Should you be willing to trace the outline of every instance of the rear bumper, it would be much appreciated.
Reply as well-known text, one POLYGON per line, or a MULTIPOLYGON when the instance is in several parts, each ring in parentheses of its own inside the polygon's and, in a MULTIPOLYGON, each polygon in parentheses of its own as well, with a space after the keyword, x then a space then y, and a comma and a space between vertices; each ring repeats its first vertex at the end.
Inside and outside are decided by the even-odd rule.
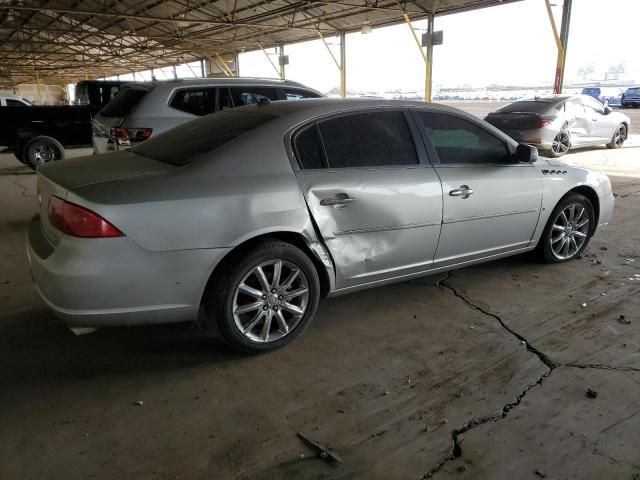
POLYGON ((534 146, 538 148, 538 149, 547 150, 551 149, 555 136, 557 132, 555 132, 546 128, 540 128, 538 129, 505 131, 505 133, 518 142, 534 146))
POLYGON ((52 245, 43 233, 39 220, 35 219, 29 227, 27 237, 27 253, 36 290, 50 309, 71 327, 92 327, 180 322, 196 319, 203 292, 211 272, 229 249, 210 249, 151 252, 144 250, 127 237, 100 239, 85 239, 63 236, 57 246, 52 245))

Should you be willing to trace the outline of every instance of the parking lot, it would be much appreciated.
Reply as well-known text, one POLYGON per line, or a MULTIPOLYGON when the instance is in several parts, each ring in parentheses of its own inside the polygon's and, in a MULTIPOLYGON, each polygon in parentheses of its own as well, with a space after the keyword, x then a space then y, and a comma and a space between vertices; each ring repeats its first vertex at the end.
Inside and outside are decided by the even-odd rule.
MULTIPOLYGON (((229 350, 214 334, 192 325, 107 328, 77 338, 47 310, 32 287, 24 244, 26 226, 36 211, 35 176, 8 153, 0 154, 0 245, 4 254, 0 282, 0 360, 0 478, 6 479, 139 478, 168 479, 401 478, 476 479, 597 478, 640 479, 640 202, 640 110, 625 110, 634 124, 630 141, 620 150, 592 148, 570 153, 564 160, 610 173, 616 199, 613 221, 597 233, 580 260, 558 265, 543 264, 530 254, 322 301, 317 317, 302 337, 284 349, 262 356, 243 356, 229 350), (296 436, 299 432, 336 451, 343 463, 324 462, 296 436)), ((481 116, 498 105, 480 102, 458 106, 481 116)), ((70 152, 70 157, 89 152, 82 149, 70 152)))

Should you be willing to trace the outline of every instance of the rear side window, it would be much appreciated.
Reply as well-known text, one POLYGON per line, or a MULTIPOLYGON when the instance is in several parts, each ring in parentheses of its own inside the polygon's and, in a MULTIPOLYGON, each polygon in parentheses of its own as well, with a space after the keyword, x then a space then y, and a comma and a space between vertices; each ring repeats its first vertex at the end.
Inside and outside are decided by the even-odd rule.
POLYGON ((297 100, 311 98, 320 98, 321 96, 317 93, 301 89, 289 88, 283 88, 283 90, 286 100, 297 100))
POLYGON ((164 133, 139 144, 130 150, 135 153, 159 161, 179 166, 189 163, 195 156, 212 151, 236 138, 278 117, 275 115, 254 109, 233 109, 198 119, 178 126, 164 133))
POLYGON ((371 111, 364 113, 352 114, 326 120, 319 123, 319 127, 327 158, 328 166, 334 168, 381 167, 386 166, 414 165, 419 164, 414 143, 403 113, 399 111, 371 111))
POLYGON ((418 112, 418 116, 435 149, 441 164, 469 164, 506 163, 511 161, 511 156, 505 142, 479 126, 465 119, 452 115, 430 112, 418 112))
POLYGON ((295 137, 294 144, 295 151, 301 167, 304 169, 320 169, 324 167, 322 147, 318 133, 317 126, 314 124, 301 132, 295 137))
POLYGON ((215 88, 195 88, 193 89, 181 89, 175 92, 171 100, 170 107, 194 115, 201 116, 213 113, 215 106, 215 88))
POLYGON ((233 104, 235 107, 257 103, 261 100, 266 99, 271 101, 279 99, 276 88, 264 87, 233 87, 229 89, 232 98, 233 104))
POLYGON ((135 88, 127 88, 121 90, 114 98, 111 102, 110 102, 100 111, 100 115, 107 117, 125 117, 139 102, 147 93, 147 90, 135 88))

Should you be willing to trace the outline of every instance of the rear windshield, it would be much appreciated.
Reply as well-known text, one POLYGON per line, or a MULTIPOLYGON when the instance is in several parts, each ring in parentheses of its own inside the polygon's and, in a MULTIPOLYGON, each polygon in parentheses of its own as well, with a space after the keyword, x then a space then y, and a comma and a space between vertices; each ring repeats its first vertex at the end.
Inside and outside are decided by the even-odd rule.
POLYGON ((554 106, 553 103, 545 101, 535 101, 531 100, 529 101, 520 101, 509 104, 502 107, 495 111, 498 113, 506 113, 527 112, 540 114, 545 112, 549 110, 554 106))
POLYGON ((203 153, 209 152, 250 131, 278 117, 277 115, 261 111, 256 108, 232 109, 210 115, 178 126, 165 133, 144 142, 132 148, 132 152, 155 160, 179 166, 189 163, 193 157, 203 153))
POLYGON ((100 111, 100 115, 106 117, 125 117, 133 108, 146 94, 147 90, 135 88, 127 88, 122 90, 100 111))
POLYGON ((585 88, 582 90, 582 94, 591 95, 596 95, 600 94, 600 88, 585 88))
POLYGON ((640 87, 632 87, 627 89, 627 93, 640 93, 640 87))

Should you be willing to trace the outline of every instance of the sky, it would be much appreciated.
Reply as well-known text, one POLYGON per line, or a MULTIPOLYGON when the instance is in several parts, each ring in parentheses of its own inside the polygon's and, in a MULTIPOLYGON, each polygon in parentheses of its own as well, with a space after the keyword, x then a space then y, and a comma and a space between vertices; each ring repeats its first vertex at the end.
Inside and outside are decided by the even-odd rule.
MULTIPOLYGON (((555 72, 557 50, 543 0, 526 0, 519 2, 435 18, 435 29, 444 31, 444 44, 434 47, 433 72, 434 89, 441 87, 453 88, 466 85, 481 88, 492 84, 536 86, 552 84, 555 72)), ((640 43, 640 0, 574 0, 567 57, 565 81, 602 79, 611 66, 624 64, 626 71, 622 77, 640 82, 640 58, 637 54, 637 47, 640 43), (579 70, 590 70, 586 77, 579 70)), ((376 29, 370 34, 353 33, 346 36, 347 61, 347 90, 373 93, 397 90, 424 92, 425 65, 407 25, 398 25, 376 29)), ((286 68, 286 78, 298 81, 324 92, 339 86, 339 71, 320 39, 309 42, 285 46, 285 54, 289 55, 289 64, 286 68)), ((240 75, 245 76, 276 77, 277 73, 261 50, 240 54, 240 75)), ((327 37, 335 56, 339 59, 339 39, 327 37)), ((562 0, 554 0, 554 13, 559 27, 562 0)), ((417 30, 426 30, 426 21, 415 21, 414 25, 417 30)), ((277 54, 270 48, 272 61, 277 65, 277 54)))

